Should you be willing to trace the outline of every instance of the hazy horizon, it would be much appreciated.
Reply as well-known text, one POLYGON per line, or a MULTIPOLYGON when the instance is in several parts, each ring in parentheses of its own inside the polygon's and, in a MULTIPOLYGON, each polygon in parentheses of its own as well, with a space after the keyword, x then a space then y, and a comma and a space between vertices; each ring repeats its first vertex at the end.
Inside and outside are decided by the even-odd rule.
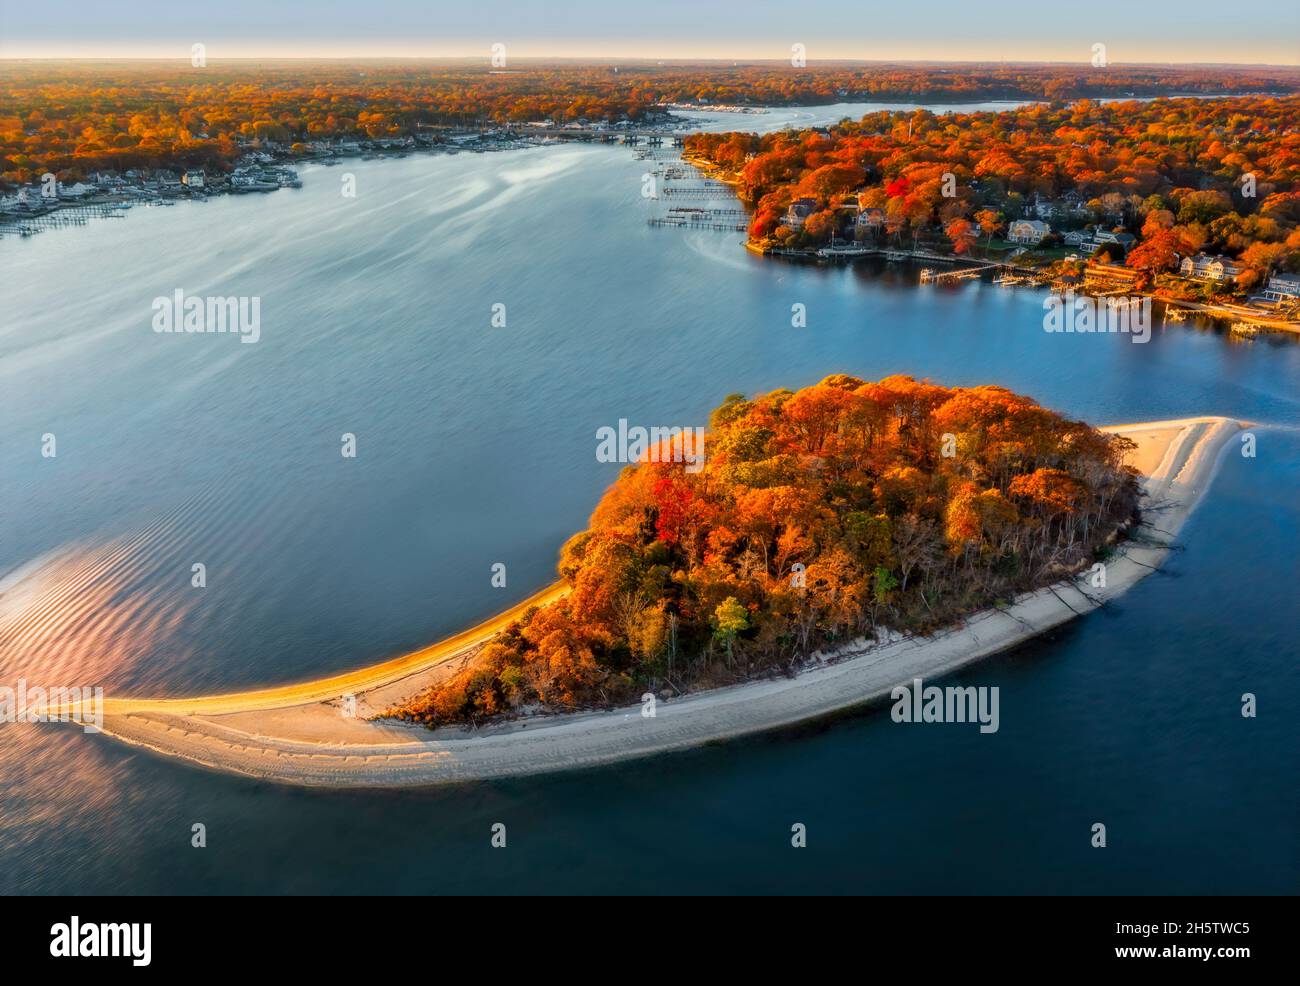
MULTIPOLYGON (((634 56, 607 55, 595 56, 556 54, 512 56, 512 62, 536 65, 576 64, 581 65, 644 65, 686 67, 699 66, 777 66, 789 63, 785 58, 634 56)), ((434 64, 490 64, 490 54, 441 55, 435 54, 300 54, 268 53, 261 55, 207 56, 208 63, 271 62, 312 62, 399 63, 426 62, 434 64)), ((848 65, 905 66, 1069 66, 1090 67, 1089 61, 961 58, 809 58, 806 65, 827 67, 848 65)), ((189 50, 183 55, 0 55, 0 62, 21 62, 190 63, 189 50)), ((1111 60, 1109 66, 1194 68, 1201 67, 1256 69, 1263 68, 1300 70, 1300 63, 1274 62, 1111 60)))
POLYGON ((633 6, 616 8, 596 0, 549 4, 507 0, 481 6, 417 3, 413 0, 377 0, 365 5, 289 0, 270 8, 253 0, 231 0, 217 9, 186 7, 160 0, 138 0, 127 9, 57 0, 34 6, 0 0, 0 59, 113 58, 188 58, 191 45, 203 42, 210 58, 486 58, 494 44, 504 44, 512 57, 538 59, 789 60, 792 44, 805 46, 807 61, 1089 63, 1093 44, 1105 44, 1110 64, 1300 65, 1300 9, 1282 0, 1264 0, 1251 6, 1249 17, 1233 17, 1209 0, 1134 5, 1123 0, 1097 0, 1085 9, 1045 7, 1031 0, 991 0, 977 7, 954 0, 934 0, 920 17, 911 7, 867 8, 847 0, 813 0, 795 5, 770 2, 702 5, 684 0, 662 0, 651 10, 633 6))

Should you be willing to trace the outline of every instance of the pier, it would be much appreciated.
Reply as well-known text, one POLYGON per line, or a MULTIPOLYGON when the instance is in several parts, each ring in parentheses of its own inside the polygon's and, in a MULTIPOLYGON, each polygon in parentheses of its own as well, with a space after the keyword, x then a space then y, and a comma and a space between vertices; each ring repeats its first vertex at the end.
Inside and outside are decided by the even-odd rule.
POLYGON ((43 212, 26 214, 20 213, 6 213, 0 217, 0 236, 7 235, 30 236, 48 229, 85 225, 92 218, 121 218, 129 206, 125 203, 97 203, 81 205, 65 205, 43 212))
POLYGON ((745 223, 731 223, 705 218, 700 218, 688 216, 668 216, 648 219, 648 224, 652 226, 701 229, 706 229, 720 231, 743 232, 748 228, 745 223))
POLYGON ((690 215, 705 215, 713 217, 734 218, 747 218, 748 214, 741 208, 723 208, 688 206, 674 206, 669 208, 669 214, 690 215))
POLYGON ((677 185, 667 186, 663 189, 661 194, 666 197, 692 197, 705 198, 734 197, 734 193, 728 185, 719 184, 687 185, 677 185))
POLYGON ((632 145, 661 146, 667 141, 674 147, 683 147, 686 134, 682 134, 657 130, 616 130, 581 127, 568 128, 562 127, 527 127, 513 129, 509 132, 519 137, 536 136, 552 137, 559 139, 591 142, 618 143, 632 145))
POLYGON ((986 271, 993 270, 1001 270, 1002 264, 990 263, 976 267, 967 267, 941 272, 937 272, 929 268, 923 269, 920 274, 920 283, 949 283, 978 278, 986 271))

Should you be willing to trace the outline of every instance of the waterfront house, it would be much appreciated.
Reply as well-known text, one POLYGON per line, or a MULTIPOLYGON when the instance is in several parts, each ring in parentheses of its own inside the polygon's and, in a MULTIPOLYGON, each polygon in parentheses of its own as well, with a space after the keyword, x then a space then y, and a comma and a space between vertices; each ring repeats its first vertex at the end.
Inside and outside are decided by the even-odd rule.
POLYGON ((1122 247, 1126 254, 1136 242, 1136 238, 1133 234, 1125 232, 1115 232, 1098 228, 1094 235, 1094 239, 1098 245, 1105 244, 1116 244, 1122 247))
POLYGON ((807 219, 816 209, 817 201, 811 198, 800 198, 791 203, 784 219, 784 224, 793 229, 798 229, 802 228, 807 219))
POLYGON ((1264 291, 1264 296, 1267 300, 1277 302, 1300 300, 1300 274, 1281 273, 1271 276, 1264 291))
POLYGON ((1010 242, 1034 245, 1040 243, 1051 231, 1049 224, 1039 220, 1015 220, 1009 225, 1007 238, 1010 242))
POLYGON ((1125 232, 1115 232, 1096 226, 1071 231, 1064 234, 1062 238, 1065 245, 1077 248, 1091 254, 1104 244, 1117 244, 1127 253, 1136 243, 1136 238, 1133 234, 1125 232))
POLYGON ((203 189, 205 186, 205 172, 202 170, 191 170, 183 173, 181 180, 182 184, 191 189, 203 189))
POLYGON ((41 212, 46 211, 50 206, 50 201, 43 195, 41 186, 37 185, 19 187, 13 201, 9 211, 41 212))
POLYGON ((176 194, 180 192, 182 186, 180 177, 173 172, 163 169, 159 169, 155 173, 157 187, 160 193, 169 194, 176 194))
POLYGON ((83 198, 92 194, 94 190, 92 186, 81 182, 78 182, 72 185, 66 185, 60 182, 57 187, 57 194, 58 198, 66 200, 75 200, 83 198))
POLYGON ((1239 274, 1242 268, 1228 258, 1201 253, 1194 256, 1183 257, 1179 270, 1183 276, 1196 280, 1220 283, 1230 280, 1239 274))
POLYGON ((861 210, 858 215, 856 221, 859 228, 870 229, 880 229, 885 223, 885 214, 883 210, 878 208, 867 208, 861 210))

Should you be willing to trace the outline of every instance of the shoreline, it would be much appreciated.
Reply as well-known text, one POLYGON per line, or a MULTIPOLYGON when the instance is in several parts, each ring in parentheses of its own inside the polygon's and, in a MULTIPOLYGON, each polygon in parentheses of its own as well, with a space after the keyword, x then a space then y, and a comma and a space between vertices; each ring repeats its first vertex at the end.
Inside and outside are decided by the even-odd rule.
MULTIPOLYGON (((1009 262, 899 248, 871 247, 860 253, 825 254, 810 248, 793 249, 761 245, 748 238, 742 244, 749 253, 765 258, 781 258, 789 261, 819 263, 850 263, 859 259, 885 260, 890 263, 900 259, 913 263, 940 263, 969 266, 972 271, 1000 270, 1038 278, 1050 278, 1049 268, 1024 268, 1009 262)), ((1250 309, 1244 302, 1204 302, 1179 299, 1158 292, 1129 288, 1133 296, 1144 298, 1163 305, 1166 309, 1177 308, 1201 314, 1220 322, 1245 323, 1265 332, 1300 334, 1300 321, 1273 318, 1267 311, 1250 309)), ((1082 285, 1075 287, 1076 294, 1107 298, 1105 293, 1091 291, 1082 285)), ((1028 286, 1051 289, 1051 282, 1040 281, 1028 286)))
MULTIPOLYGON (((108 192, 77 199, 54 199, 50 207, 37 211, 0 211, 0 242, 8 234, 24 239, 42 232, 45 227, 57 228, 67 225, 81 225, 95 217, 125 218, 130 209, 209 201, 234 196, 265 194, 301 186, 296 169, 312 165, 328 167, 359 160, 397 159, 406 157, 496 153, 575 143, 611 143, 626 135, 624 130, 611 127, 602 132, 609 140, 592 138, 586 130, 566 135, 562 127, 531 132, 527 125, 505 125, 487 130, 480 129, 469 135, 480 141, 496 137, 488 147, 452 142, 395 147, 368 146, 319 154, 268 154, 270 161, 237 163, 236 167, 262 168, 289 171, 295 183, 277 183, 273 187, 207 186, 197 192, 182 185, 168 190, 137 188, 132 193, 108 192)), ((665 118, 653 121, 643 129, 653 130, 661 138, 684 137, 688 121, 669 112, 665 118)), ((186 171, 181 165, 173 164, 162 170, 186 171)))
POLYGON ((381 787, 420 786, 545 773, 613 763, 785 728, 880 701, 897 685, 917 677, 932 680, 1030 639, 1114 599, 1158 567, 1215 474, 1221 454, 1244 423, 1220 417, 1193 418, 1110 426, 1101 430, 1127 435, 1139 444, 1129 461, 1144 475, 1143 524, 1163 537, 1152 544, 1129 543, 1107 563, 1107 587, 1081 589, 1082 575, 1022 596, 1009 606, 985 610, 938 634, 874 644, 860 639, 818 658, 818 664, 789 678, 762 679, 659 701, 654 718, 642 717, 640 707, 524 718, 469 731, 459 727, 433 732, 397 720, 365 720, 455 670, 502 627, 529 607, 563 593, 563 585, 550 586, 498 616, 436 644, 368 668, 305 683, 232 694, 178 699, 107 699, 104 704, 104 732, 128 744, 206 767, 275 782, 328 787, 381 787), (344 715, 343 693, 355 697, 356 716, 344 715))
MULTIPOLYGON (((763 258, 783 258, 791 261, 821 263, 853 262, 858 259, 906 259, 912 262, 919 262, 976 265, 974 269, 993 267, 1051 279, 1050 266, 1025 268, 1007 261, 950 254, 938 254, 930 251, 874 245, 863 253, 821 254, 821 248, 786 248, 768 245, 764 246, 747 235, 742 244, 746 251, 763 258)), ((1178 299, 1152 291, 1134 291, 1135 295, 1163 304, 1168 308, 1178 308, 1196 312, 1222 322, 1237 321, 1246 322, 1265 331, 1300 334, 1300 321, 1271 318, 1263 310, 1250 310, 1244 303, 1234 302, 1207 303, 1178 299)), ((740 182, 736 177, 708 160, 694 155, 683 154, 682 160, 697 170, 705 177, 727 185, 735 191, 740 182)), ((737 196, 737 200, 748 212, 752 207, 737 196)), ((1079 293, 1089 293, 1081 287, 1079 293)))

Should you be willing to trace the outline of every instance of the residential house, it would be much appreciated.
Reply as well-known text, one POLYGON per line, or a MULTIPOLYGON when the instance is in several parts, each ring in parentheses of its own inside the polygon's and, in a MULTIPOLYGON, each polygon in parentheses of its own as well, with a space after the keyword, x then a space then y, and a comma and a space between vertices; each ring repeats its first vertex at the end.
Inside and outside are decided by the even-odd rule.
POLYGON ((1007 237, 1008 241, 1018 243, 1035 245, 1041 242, 1052 231, 1048 223, 1038 220, 1015 220, 1009 225, 1007 237))
POLYGON ((817 201, 811 198, 800 198, 791 203, 784 218, 784 224, 793 229, 801 229, 808 218, 816 209, 817 201))
POLYGON ((1070 231, 1064 234, 1062 238, 1065 245, 1075 247, 1089 254, 1093 253, 1104 244, 1118 244, 1127 253, 1136 243, 1136 238, 1133 234, 1125 232, 1118 233, 1096 226, 1070 231))
POLYGON ((181 181, 180 177, 170 170, 163 169, 159 169, 154 173, 159 191, 165 193, 178 193, 181 188, 181 181))
POLYGON ((205 188, 205 172, 202 170, 191 170, 183 173, 181 180, 182 184, 192 190, 201 189, 205 188))
POLYGON ((861 210, 857 217, 856 222, 859 228, 870 229, 878 229, 884 226, 885 222, 885 215, 884 210, 877 208, 867 208, 861 210))
POLYGON ((12 201, 12 205, 8 207, 12 211, 41 212, 46 211, 51 205, 51 200, 43 194, 42 187, 38 185, 19 187, 12 201))
POLYGON ((1098 228, 1094 235, 1094 239, 1098 245, 1105 244, 1118 244, 1124 249, 1125 253, 1135 245, 1136 241, 1135 235, 1127 232, 1115 232, 1098 228))
POLYGON ((1267 300, 1278 302, 1300 300, 1300 274, 1283 273, 1271 275, 1263 294, 1267 300))
POLYGON ((1182 275, 1195 280, 1222 283, 1236 277, 1243 269, 1228 258, 1201 253, 1194 256, 1183 257, 1179 270, 1182 275))
POLYGON ((70 185, 59 182, 57 188, 57 195, 59 199, 68 200, 76 200, 84 198, 92 194, 94 190, 90 185, 80 182, 70 185))

